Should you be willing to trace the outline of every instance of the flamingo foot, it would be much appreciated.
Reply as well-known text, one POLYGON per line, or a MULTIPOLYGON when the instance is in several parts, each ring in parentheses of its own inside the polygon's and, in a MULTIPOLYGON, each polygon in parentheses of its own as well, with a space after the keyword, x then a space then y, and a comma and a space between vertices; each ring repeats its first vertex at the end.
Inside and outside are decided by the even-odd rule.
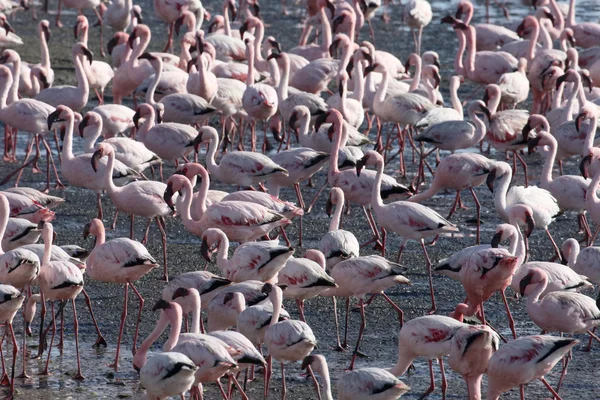
POLYGON ((95 343, 92 347, 95 348, 99 348, 100 346, 107 347, 107 343, 105 339, 102 335, 99 335, 95 343))
POLYGON ((81 372, 78 372, 73 378, 74 380, 78 380, 81 381, 85 379, 83 375, 82 376, 81 372))
POLYGON ((11 383, 10 382, 8 375, 4 372, 1 380, 0 381, 0 385, 3 386, 7 386, 11 383))

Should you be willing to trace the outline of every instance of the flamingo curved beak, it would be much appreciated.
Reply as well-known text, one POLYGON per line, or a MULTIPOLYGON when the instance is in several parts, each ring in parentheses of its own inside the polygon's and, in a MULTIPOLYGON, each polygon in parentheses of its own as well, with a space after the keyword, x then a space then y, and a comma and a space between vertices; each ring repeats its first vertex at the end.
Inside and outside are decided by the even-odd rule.
POLYGON ((503 232, 501 231, 496 233, 495 233, 491 240, 490 245, 493 248, 498 248, 500 243, 501 243, 503 232))
POLYGON ((172 296, 172 300, 174 300, 180 297, 185 297, 189 295, 189 289, 187 288, 181 287, 177 289, 176 290, 172 296))
POLYGON ((486 179, 486 185, 487 185, 489 190, 493 193, 494 191, 494 182, 496 178, 496 169, 492 169, 488 174, 487 178, 486 179))
POLYGON ((102 149, 97 149, 93 154, 91 158, 91 164, 94 171, 95 172, 97 172, 98 162, 102 157, 103 154, 102 149))
POLYGON ((78 127, 78 131, 82 139, 84 136, 84 131, 89 121, 89 117, 87 116, 83 118, 78 127))
POLYGON ((364 167, 369 157, 368 155, 364 155, 361 159, 357 161, 356 166, 356 170, 357 176, 360 176, 361 171, 364 167))
POLYGON ((175 207, 172 198, 174 194, 172 183, 168 183, 164 193, 163 198, 166 203, 172 211, 175 211, 175 207))
POLYGON ((207 241, 204 237, 201 244, 200 252, 203 257, 207 262, 211 262, 211 258, 210 249, 208 245, 207 241))
POLYGON ((169 309, 171 306, 171 304, 167 301, 163 299, 159 299, 155 304, 152 309, 152 311, 163 310, 169 309))
POLYGON ((57 109, 48 115, 47 120, 48 131, 49 130, 50 130, 52 126, 55 122, 63 122, 64 120, 65 119, 60 119, 60 110, 57 109))
POLYGON ((533 278, 532 274, 527 274, 519 283, 519 293, 523 298, 527 287, 528 286, 531 284, 532 276, 533 278))
POLYGON ((581 175, 586 179, 588 178, 588 173, 587 168, 591 162, 592 158, 592 154, 589 154, 583 158, 580 163, 579 167, 581 175))
POLYGON ((541 137, 537 136, 539 137, 532 138, 532 139, 528 141, 528 154, 531 155, 534 151, 535 147, 538 146, 539 143, 541 139, 541 137))
POLYGON ((527 229, 525 233, 526 237, 529 237, 533 231, 535 227, 535 222, 533 218, 530 214, 527 214, 526 217, 526 221, 527 229))
POLYGON ((326 212, 329 218, 330 217, 331 217, 333 210, 333 204, 331 200, 331 195, 327 198, 326 207, 326 212))

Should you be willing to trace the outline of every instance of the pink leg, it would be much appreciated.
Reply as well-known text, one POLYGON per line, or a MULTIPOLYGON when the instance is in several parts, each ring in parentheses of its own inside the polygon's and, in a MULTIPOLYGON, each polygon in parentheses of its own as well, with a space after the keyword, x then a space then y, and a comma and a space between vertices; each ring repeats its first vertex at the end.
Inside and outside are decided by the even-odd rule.
POLYGON ((142 310, 144 305, 144 299, 135 287, 130 281, 129 284, 131 287, 134 293, 138 298, 139 302, 139 309, 136 321, 136 326, 133 343, 132 353, 135 355, 136 351, 137 341, 139 330, 139 325, 141 321, 142 314, 142 310))
POLYGON ((430 385, 426 392, 419 398, 424 398, 426 397, 434 391, 436 386, 435 385, 434 375, 433 368, 433 362, 432 360, 428 360, 430 375, 430 385))
POLYGON ((404 239, 400 246, 397 258, 397 263, 400 263, 400 261, 402 257, 403 252, 408 241, 407 239, 404 239))
MULTIPOLYGON (((13 329, 12 323, 8 323, 8 327, 11 337, 13 349, 12 352, 13 352, 13 356, 11 374, 11 379, 9 391, 9 398, 12 398, 12 394, 14 393, 14 378, 15 368, 18 351, 18 346, 16 338, 13 329)), ((22 361, 25 362, 25 360, 22 361)))
POLYGON ((431 266, 431 262, 427 252, 425 244, 423 239, 421 239, 421 243, 424 253, 426 260, 426 264, 429 280, 430 292, 432 304, 432 307, 428 313, 428 314, 432 314, 435 312, 436 308, 435 295, 434 293, 433 282, 431 266))
POLYGON ((147 224, 144 236, 141 242, 143 244, 147 243, 149 231, 152 220, 153 219, 148 219, 147 222, 147 224))
MULTIPOLYGON (((294 186, 297 195, 298 201, 299 206, 304 210, 305 206, 300 188, 299 184, 297 182, 294 186)), ((302 246, 303 232, 303 214, 300 218, 299 226, 300 230, 299 237, 299 246, 302 246)))
POLYGON ((2 386, 6 386, 10 385, 10 380, 6 371, 5 360, 3 353, 2 344, 4 341, 6 335, 6 331, 0 340, 0 359, 2 367, 2 376, 0 380, 0 385, 2 386))
POLYGON ((49 373, 48 368, 51 355, 51 352, 54 341, 56 330, 56 326, 54 310, 54 301, 49 302, 51 303, 52 325, 52 334, 46 362, 44 370, 38 375, 48 375, 49 373))
POLYGON ((172 50, 173 38, 174 27, 174 23, 170 23, 172 24, 169 24, 169 34, 167 43, 165 47, 164 52, 168 52, 172 50))
POLYGON ((127 315, 128 295, 129 283, 125 283, 124 302, 123 313, 122 311, 121 321, 118 339, 117 346, 116 354, 114 363, 109 366, 112 367, 118 372, 118 363, 119 359, 120 347, 125 322, 127 315))
POLYGON ((326 182, 319 190, 317 194, 313 200, 309 205, 309 206, 306 211, 306 214, 309 214, 311 211, 314 205, 317 201, 324 189, 328 186, 328 182, 326 182))
POLYGON ((400 322, 400 329, 403 325, 404 321, 404 314, 402 309, 398 306, 383 292, 381 294, 384 299, 395 309, 398 314, 400 322))
POLYGON ((340 341, 339 324, 337 309, 337 301, 335 296, 332 296, 333 305, 334 321, 335 326, 336 330, 337 346, 336 344, 335 350, 340 352, 345 350, 342 346, 340 341))
POLYGON ((504 291, 502 291, 501 294, 506 310, 510 328, 513 335, 513 338, 516 339, 517 337, 514 321, 510 311, 506 296, 504 291))
POLYGON ((221 382, 218 379, 216 383, 217 383, 222 396, 224 400, 229 400, 229 399, 222 386, 221 382))
POLYGON ((448 215, 448 216, 445 218, 449 220, 457 209, 458 201, 460 197, 460 191, 457 191, 457 193, 455 199, 448 215))
POLYGON ((441 372, 442 378, 442 387, 441 385, 442 391, 442 399, 445 400, 446 396, 447 387, 447 383, 443 361, 443 358, 439 357, 438 360, 441 372))
POLYGON ((480 227, 481 221, 480 216, 481 206, 473 188, 471 186, 470 190, 476 205, 476 212, 477 216, 476 219, 477 227, 476 240, 476 244, 479 245, 480 243, 480 227))
POLYGON ((163 217, 156 217, 155 220, 159 228, 161 235, 162 239, 163 251, 164 269, 163 280, 167 282, 168 282, 168 275, 167 256, 166 245, 167 247, 166 237, 166 233, 164 227, 165 221, 163 217))
POLYGON ((84 380, 84 377, 81 372, 81 365, 79 351, 79 346, 78 331, 79 327, 76 309, 75 303, 75 299, 71 299, 72 309, 73 307, 74 325, 74 329, 76 348, 77 362, 77 366, 78 368, 77 373, 74 377, 75 380, 84 380))
POLYGON ((282 361, 281 365, 282 383, 282 400, 285 400, 286 398, 286 384, 285 373, 284 364, 282 361))
POLYGON ((562 400, 562 399, 558 394, 545 379, 546 378, 543 377, 539 378, 542 382, 553 395, 556 400, 562 400))
POLYGON ((545 230, 552 244, 556 255, 559 262, 562 260, 561 253, 548 228, 545 229, 545 230))
POLYGON ((304 304, 304 300, 296 299, 296 303, 299 311, 300 320, 303 322, 306 322, 303 306, 304 304))
POLYGON ((514 157, 516 157, 522 165, 524 172, 525 187, 528 187, 528 174, 527 165, 526 163, 520 155, 515 150, 514 155, 514 157))
POLYGON ((354 352, 352 357, 350 367, 349 365, 349 370, 353 370, 354 368, 354 364, 359 351, 360 342, 361 342, 365 327, 366 327, 366 319, 365 315, 363 299, 361 298, 359 302, 359 307, 361 315, 361 324, 357 341, 354 352))
POLYGON ((119 213, 118 209, 115 209, 115 213, 113 221, 110 229, 114 230, 116 229, 116 225, 119 213))
POLYGON ((97 193, 97 209, 98 213, 97 214, 97 218, 101 220, 103 219, 103 214, 101 198, 101 194, 99 193, 97 193))
POLYGON ((107 345, 106 341, 101 332, 92 309, 91 300, 85 289, 82 289, 82 293, 84 297, 87 306, 90 313, 91 318, 97 332, 97 339, 93 347, 98 347, 100 346, 107 347, 107 345))

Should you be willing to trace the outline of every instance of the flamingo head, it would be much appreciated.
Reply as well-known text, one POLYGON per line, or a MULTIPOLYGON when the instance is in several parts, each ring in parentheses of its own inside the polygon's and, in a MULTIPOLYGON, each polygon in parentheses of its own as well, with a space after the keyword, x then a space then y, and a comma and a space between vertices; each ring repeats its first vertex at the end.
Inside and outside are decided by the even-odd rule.
POLYGON ((502 178, 507 174, 511 173, 510 177, 512 177, 512 169, 507 163, 503 162, 497 162, 495 166, 490 170, 486 179, 486 184, 491 192, 494 193, 494 186, 496 181, 502 178))
POLYGON ((93 53, 85 46, 81 43, 77 43, 73 45, 72 49, 72 53, 78 55, 82 55, 86 57, 91 65, 93 61, 93 53))
POLYGON ((78 37, 79 39, 80 31, 85 28, 88 28, 88 22, 87 18, 83 15, 79 15, 76 20, 76 22, 74 26, 73 27, 73 31, 74 37, 77 41, 78 37))
POLYGON ((577 116, 575 119, 575 125, 578 132, 581 130, 581 126, 583 122, 587 119, 591 119, 595 114, 594 110, 590 107, 588 105, 584 105, 581 109, 581 111, 577 116))
POLYGON ((49 131, 54 123, 61 123, 69 120, 73 122, 74 116, 73 111, 68 107, 63 105, 59 105, 53 112, 48 115, 47 120, 48 129, 49 131))
POLYGON ((267 40, 268 44, 272 47, 273 51, 278 53, 282 53, 281 45, 280 44, 274 37, 271 36, 267 38, 267 40))
POLYGON ((592 93, 594 87, 593 82, 587 69, 581 69, 580 72, 581 79, 584 84, 584 85, 588 87, 589 93, 592 93))
POLYGON ((260 14, 260 5, 258 1, 259 0, 255 0, 257 1, 253 1, 250 5, 251 9, 251 11, 254 15, 254 16, 260 20, 262 20, 262 16, 260 14))
POLYGON ((124 32, 118 32, 114 34, 114 35, 109 41, 107 44, 108 55, 112 55, 113 50, 116 46, 128 42, 128 39, 130 35, 124 32))
POLYGON ((101 143, 96 146, 96 150, 93 154, 91 158, 91 164, 94 172, 97 172, 98 164, 99 160, 105 156, 114 155, 114 147, 107 143, 101 143))
POLYGON ((380 163, 384 163, 383 157, 378 152, 373 150, 368 150, 361 159, 357 161, 356 166, 357 176, 359 176, 362 169, 367 166, 376 166, 380 163))
POLYGON ((213 249, 220 246, 222 238, 224 234, 220 229, 216 228, 210 228, 203 232, 201 237, 202 239, 201 249, 200 251, 202 256, 209 262, 211 261, 211 254, 213 249))
POLYGON ((182 195, 181 191, 185 186, 189 186, 191 189, 191 183, 187 177, 183 175, 179 174, 173 174, 167 181, 167 187, 163 195, 163 199, 172 211, 175 211, 175 207, 172 198, 175 192, 177 192, 182 195))
POLYGON ((143 24, 142 11, 140 6, 138 5, 134 5, 132 8, 131 12, 133 17, 136 19, 138 24, 143 24))
POLYGON ((95 236, 99 234, 100 229, 102 226, 102 221, 96 218, 94 218, 94 219, 85 225, 83 231, 83 239, 87 239, 90 235, 95 236))
POLYGON ((186 11, 181 13, 180 17, 176 19, 174 26, 174 30, 176 35, 179 36, 181 27, 185 24, 187 19, 189 18, 188 13, 191 13, 188 11, 186 11))
POLYGON ((6 17, 7 16, 2 15, 0 18, 0 24, 5 30, 7 36, 8 34, 9 33, 14 33, 16 32, 12 26, 9 23, 6 17))
POLYGON ((582 158, 582 159, 579 166, 581 175, 586 179, 589 177, 588 168, 591 163, 593 159, 593 154, 591 153, 582 158))
POLYGON ((526 276, 523 277, 519 283, 519 292, 522 297, 525 297, 526 290, 529 285, 537 284, 538 283, 535 271, 537 270, 535 269, 531 270, 526 276))
POLYGON ((47 44, 50 40, 51 34, 49 21, 47 20, 43 20, 39 22, 38 27, 38 32, 41 32, 44 36, 44 38, 47 44))
POLYGON ((240 38, 244 39, 244 35, 246 31, 248 31, 252 26, 253 28, 254 24, 251 24, 251 21, 249 17, 239 28, 240 38))
POLYGON ((89 111, 81 120, 78 126, 78 130, 81 138, 84 138, 85 130, 86 126, 93 126, 102 130, 102 119, 99 114, 93 111, 89 111))
MULTIPOLYGON (((321 114, 316 118, 315 125, 315 131, 318 131, 323 123, 331 123, 333 128, 334 124, 339 124, 343 123, 343 118, 341 114, 338 110, 334 109, 330 109, 326 112, 321 114)), ((331 135, 330 138, 331 140, 331 135)))

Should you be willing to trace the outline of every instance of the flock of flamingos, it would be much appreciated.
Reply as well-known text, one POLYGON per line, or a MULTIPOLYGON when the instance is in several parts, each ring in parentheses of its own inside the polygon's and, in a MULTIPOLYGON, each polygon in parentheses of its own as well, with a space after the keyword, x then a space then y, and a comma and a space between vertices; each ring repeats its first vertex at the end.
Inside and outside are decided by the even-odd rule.
MULTIPOLYGON (((436 389, 432 362, 439 361, 445 398, 444 356, 453 370, 464 378, 470 399, 480 399, 483 374, 487 376, 487 397, 493 399, 518 386, 523 400, 527 383, 540 379, 556 400, 579 334, 588 334, 590 350, 600 321, 599 301, 580 292, 600 283, 600 252, 587 217, 600 227, 600 149, 595 146, 600 100, 600 23, 576 21, 576 1, 532 0, 521 6, 532 11, 513 30, 495 24, 469 24, 475 12, 485 12, 467 0, 460 0, 454 13, 432 23, 432 8, 426 0, 407 0, 400 6, 373 0, 307 0, 304 5, 276 4, 285 13, 288 7, 305 7, 304 27, 298 46, 285 51, 275 37, 266 35, 257 0, 226 0, 209 13, 198 0, 154 0, 154 14, 170 26, 165 52, 147 52, 152 30, 142 22, 141 8, 130 0, 60 0, 56 22, 60 28, 60 7, 78 8, 71 54, 77 86, 56 86, 48 47, 49 21, 38 22, 41 63, 25 63, 15 49, 23 43, 3 13, 0 17, 0 120, 5 126, 4 163, 17 162, 18 134, 30 136, 22 165, 1 182, 10 188, 0 192, 0 316, 12 353, 1 377, 13 398, 16 359, 22 357, 21 376, 28 376, 26 340, 41 302, 39 358, 47 351, 44 373, 48 372, 58 317, 69 302, 72 307, 78 371, 74 378, 82 380, 75 299, 83 293, 98 334, 96 345, 106 346, 84 287, 85 279, 124 285, 124 303, 114 365, 119 366, 120 343, 126 319, 129 289, 139 301, 132 360, 148 399, 203 398, 203 384, 217 384, 224 399, 247 396, 244 390, 262 372, 267 399, 274 360, 281 364, 282 397, 286 397, 285 365, 300 362, 312 377, 318 397, 333 398, 326 357, 315 353, 317 339, 304 318, 304 301, 318 296, 332 297, 337 328, 336 298, 359 298, 361 326, 347 372, 335 377, 338 399, 397 399, 410 389, 400 378, 418 357, 427 357, 432 381, 427 394, 436 389), (460 227, 449 221, 466 189, 474 199, 478 221, 475 243, 439 263, 435 270, 461 282, 467 295, 450 316, 438 315, 426 239, 450 240, 460 227), (98 215, 83 230, 96 238, 93 250, 53 245, 53 210, 65 200, 46 194, 53 180, 97 193, 98 215), (369 303, 379 294, 399 315, 398 362, 391 370, 356 366, 369 303), (314 206, 305 204, 300 185, 325 170, 329 189, 326 212, 334 217, 319 245, 298 259, 284 229, 298 218, 302 244, 302 216, 314 206), (404 322, 402 309, 385 294, 386 289, 411 283, 399 261, 408 240, 419 241, 429 280, 431 307, 429 314, 404 322), (166 217, 176 215, 187 230, 201 239, 200 254, 210 262, 215 252, 220 276, 199 269, 168 279, 166 217), (414 52, 404 59, 375 47, 374 14, 389 20, 388 7, 403 7, 402 16, 414 37, 414 52), (458 47, 449 86, 452 107, 445 107, 440 91, 440 62, 435 51, 420 52, 424 29, 456 32, 458 47), (139 321, 159 314, 143 310, 144 300, 134 285, 154 268, 162 268, 167 285, 152 310, 161 312, 153 332, 137 346, 139 321), (480 244, 479 224, 480 204, 473 188, 485 183, 493 194, 495 209, 502 220, 490 244, 480 244), (109 25, 116 33, 106 45, 113 64, 96 60, 87 45, 90 25, 82 10, 94 9, 101 28, 109 25), (130 238, 106 239, 101 198, 105 191, 118 212, 131 218, 130 238), (543 333, 518 338, 505 293, 507 287, 526 300, 527 314, 543 333), (374 237, 361 246, 352 232, 342 229, 344 204, 361 205, 374 237), (486 323, 484 305, 495 292, 501 293, 513 337, 508 340, 486 323), (559 247, 548 228, 562 211, 577 217, 583 239, 568 239, 559 247), (550 261, 528 261, 528 237, 534 229, 546 230, 550 261), (421 203, 444 189, 457 193, 447 218, 421 203), (46 185, 42 191, 17 185, 24 170, 40 171, 45 149, 46 185), (524 152, 540 151, 546 159, 537 186, 530 185, 524 152), (162 267, 144 246, 153 220, 162 234, 162 267), (458 88, 466 79, 482 86, 464 104, 458 97, 458 88), (386 257, 386 235, 398 235, 403 239, 397 258, 386 257), (582 176, 562 174, 562 161, 579 157, 582 176), (406 187, 383 171, 387 168, 404 177, 410 162, 417 166, 406 187), (143 241, 135 241, 133 229, 135 216, 149 221, 143 241), (12 321, 21 308, 25 325, 21 344, 14 335, 12 321), (554 388, 543 377, 562 360, 562 377, 554 388), (296 300, 299 319, 292 318, 282 306, 283 298, 296 300), (295 188, 297 204, 278 199, 281 188, 295 188), (169 325, 171 330, 161 352, 148 353, 169 325), (512 159, 512 164, 487 157, 486 146, 512 159), (73 155, 73 135, 82 137, 84 153, 73 155), (209 189, 211 180, 230 185, 230 193, 209 189), (176 174, 163 177, 163 162, 177 164, 176 174), (524 174, 525 186, 510 186, 514 175, 524 174), (366 245, 373 245, 381 255, 360 255, 366 245), (86 109, 90 96, 97 96, 100 106, 86 109), (104 103, 106 87, 111 87, 113 104, 104 103), (180 56, 173 55, 173 41, 180 41, 180 56), (134 109, 120 104, 133 95, 134 109), (229 255, 229 242, 241 243, 229 255), (204 165, 198 162, 198 154, 206 154, 204 165), (372 40, 358 42, 359 33, 372 40), (464 316, 482 325, 463 322, 464 316)), ((0 4, 6 14, 36 5, 5 0, 0 4)), ((338 331, 338 350, 345 346, 338 331)))

